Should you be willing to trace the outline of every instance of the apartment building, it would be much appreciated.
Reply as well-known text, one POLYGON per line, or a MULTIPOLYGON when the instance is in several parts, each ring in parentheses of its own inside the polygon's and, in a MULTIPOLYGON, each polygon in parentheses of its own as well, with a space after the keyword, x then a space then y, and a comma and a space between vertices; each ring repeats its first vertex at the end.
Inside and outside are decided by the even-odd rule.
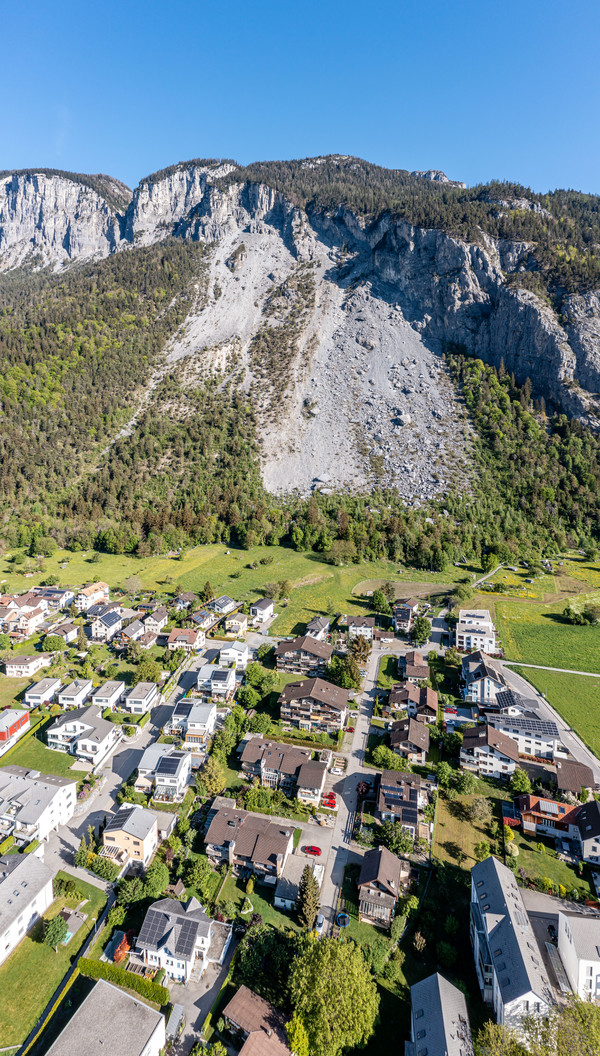
POLYGON ((43 774, 36 771, 13 765, 7 765, 0 768, 0 840, 12 834, 18 844, 23 845, 35 839, 41 842, 47 839, 50 833, 62 824, 67 824, 73 815, 76 804, 76 780, 43 774))
POLYGON ((347 724, 349 692, 320 678, 311 678, 287 684, 279 698, 281 720, 301 729, 332 733, 341 730, 347 724))

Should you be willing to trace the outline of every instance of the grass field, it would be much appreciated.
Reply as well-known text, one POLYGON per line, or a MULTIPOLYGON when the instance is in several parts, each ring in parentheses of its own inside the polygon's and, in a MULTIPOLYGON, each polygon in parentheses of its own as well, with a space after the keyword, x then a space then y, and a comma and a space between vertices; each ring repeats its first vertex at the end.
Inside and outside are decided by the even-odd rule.
MULTIPOLYGON (((42 942, 43 927, 40 921, 0 968, 0 993, 2 997, 0 1023, 0 1048, 16 1045, 22 1042, 33 1027, 93 926, 92 919, 97 916, 106 900, 105 894, 102 890, 77 879, 78 888, 89 901, 82 908, 89 918, 67 946, 60 946, 56 953, 42 942)), ((51 919, 67 904, 74 909, 75 901, 55 900, 45 915, 45 919, 51 919)), ((63 879, 68 874, 58 873, 63 879)))
POLYGON ((530 878, 548 878, 555 883, 562 885, 568 893, 575 889, 586 898, 595 897, 595 892, 589 878, 589 869, 584 866, 584 874, 581 879, 574 868, 568 864, 538 850, 538 843, 542 844, 550 849, 554 848, 554 841, 524 835, 516 831, 515 836, 515 842, 519 849, 519 854, 516 860, 517 870, 523 868, 530 878))
POLYGON ((600 679, 541 670, 514 668, 517 673, 524 677, 542 693, 556 710, 579 735, 593 752, 600 749, 600 679))
POLYGON ((62 752, 49 749, 34 736, 29 738, 23 743, 17 745, 16 750, 9 755, 5 763, 38 770, 42 773, 53 774, 64 777, 68 776, 77 781, 82 775, 81 771, 72 771, 71 768, 75 760, 73 756, 62 752))
MULTIPOLYGON (((262 914, 264 922, 278 928, 296 930, 298 925, 295 914, 283 912, 274 907, 272 903, 272 891, 265 886, 257 884, 249 897, 252 903, 254 912, 262 914)), ((227 879, 219 897, 219 903, 231 901, 240 909, 246 897, 245 884, 231 875, 227 879)))
MULTIPOLYGON (((460 854, 464 856, 461 865, 462 869, 470 870, 477 860, 474 853, 475 844, 484 840, 490 841, 491 837, 488 824, 480 821, 470 821, 465 812, 465 807, 476 797, 472 796, 459 796, 454 800, 450 801, 440 797, 437 804, 437 815, 432 852, 433 857, 457 865, 460 854)), ((495 818, 500 821, 500 810, 495 803, 495 818)))
POLYGON ((379 688, 388 689, 399 682, 398 667, 398 657, 391 655, 383 655, 380 661, 377 684, 379 688))

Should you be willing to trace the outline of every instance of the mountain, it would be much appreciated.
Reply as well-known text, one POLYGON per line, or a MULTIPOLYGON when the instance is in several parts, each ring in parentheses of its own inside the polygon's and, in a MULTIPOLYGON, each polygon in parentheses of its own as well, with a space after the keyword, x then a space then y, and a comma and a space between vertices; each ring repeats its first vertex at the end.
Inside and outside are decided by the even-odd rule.
POLYGON ((0 501, 58 510, 72 518, 117 516, 142 504, 142 486, 166 503, 199 505, 186 469, 200 482, 221 478, 212 505, 229 504, 234 476, 244 503, 264 487, 273 494, 344 491, 361 495, 385 486, 412 505, 452 492, 467 494, 471 488, 473 428, 443 354, 466 354, 513 373, 518 384, 530 378, 534 396, 595 430, 600 424, 600 198, 568 191, 539 195, 517 185, 495 183, 470 189, 439 171, 385 170, 356 158, 335 155, 294 162, 265 162, 242 167, 227 159, 197 159, 154 173, 131 191, 116 179, 41 169, 0 173, 0 350, 2 385, 0 501))

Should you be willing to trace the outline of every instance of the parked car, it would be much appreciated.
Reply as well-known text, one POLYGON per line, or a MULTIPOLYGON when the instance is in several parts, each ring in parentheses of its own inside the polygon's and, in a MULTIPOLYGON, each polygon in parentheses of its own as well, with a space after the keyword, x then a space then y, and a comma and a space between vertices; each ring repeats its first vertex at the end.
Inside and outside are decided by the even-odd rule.
POLYGON ((350 726, 345 728, 345 732, 353 733, 355 732, 355 728, 352 726, 350 726))
POLYGON ((317 916, 314 929, 319 937, 321 935, 324 929, 325 921, 324 915, 321 913, 317 916))
POLYGON ((304 853, 315 856, 320 856, 322 852, 321 853, 321 848, 313 845, 309 845, 304 847, 304 853))
POLYGON ((335 767, 330 770, 331 774, 336 775, 343 775, 344 771, 341 768, 335 767))

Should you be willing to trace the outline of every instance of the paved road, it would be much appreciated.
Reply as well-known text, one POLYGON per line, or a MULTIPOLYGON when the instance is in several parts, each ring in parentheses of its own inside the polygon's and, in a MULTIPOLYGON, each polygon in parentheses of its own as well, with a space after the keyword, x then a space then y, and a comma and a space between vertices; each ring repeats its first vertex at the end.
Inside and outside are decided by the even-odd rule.
POLYGON ((600 761, 596 756, 583 742, 561 716, 535 688, 525 679, 506 665, 510 662, 502 662, 505 677, 509 686, 527 698, 535 699, 537 707, 536 709, 541 717, 555 722, 558 727, 563 742, 575 759, 584 763, 592 768, 596 783, 600 783, 600 761))
POLYGON ((184 1008, 186 1023, 183 1033, 170 1050, 171 1056, 188 1056, 193 1046, 199 1039, 201 1029, 223 983, 238 942, 234 937, 228 949, 223 966, 210 963, 201 979, 195 982, 191 981, 186 985, 174 983, 167 983, 173 1002, 180 1004, 184 1008))
POLYGON ((600 678, 600 674, 591 672, 572 669, 567 669, 527 663, 511 660, 506 660, 506 663, 516 666, 560 673, 566 673, 591 677, 600 678))

